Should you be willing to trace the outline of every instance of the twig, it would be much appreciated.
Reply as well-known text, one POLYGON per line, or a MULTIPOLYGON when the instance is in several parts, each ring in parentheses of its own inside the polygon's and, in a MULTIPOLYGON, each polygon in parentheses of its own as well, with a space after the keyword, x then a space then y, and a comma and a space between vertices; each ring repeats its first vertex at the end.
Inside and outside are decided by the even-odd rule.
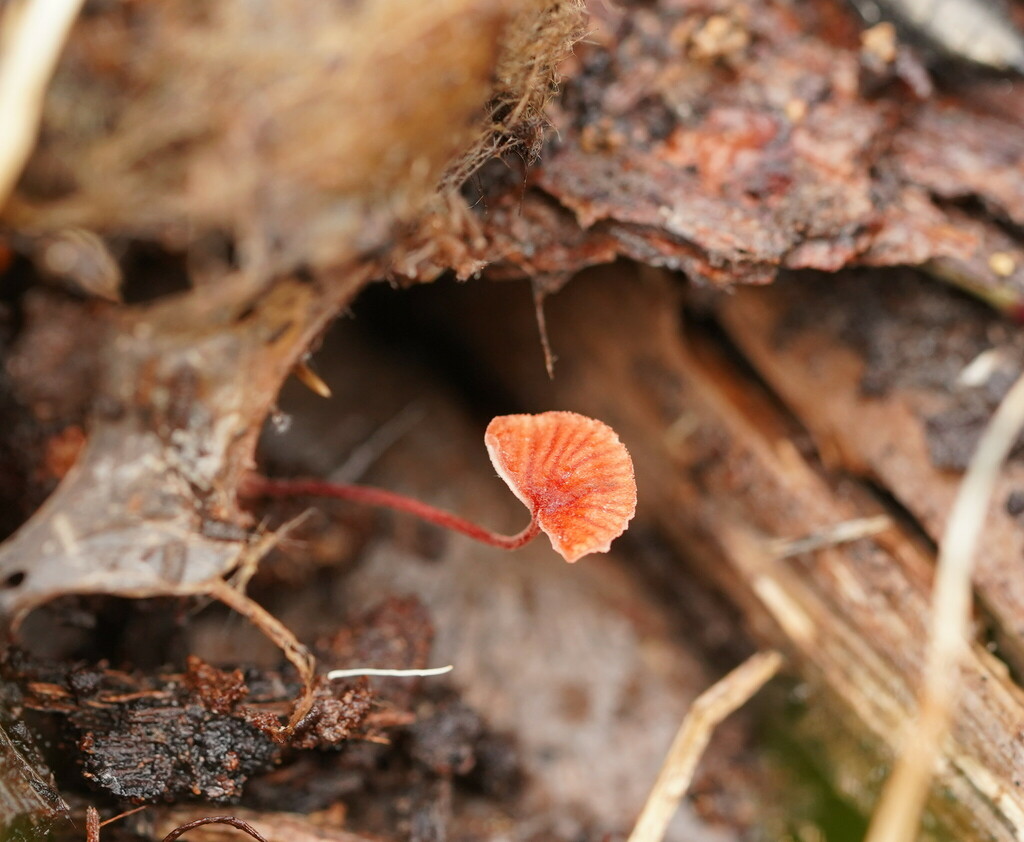
MULTIPOLYGON (((234 816, 211 816, 193 820, 175 827, 164 837, 163 842, 172 842, 188 831, 198 827, 210 824, 225 824, 241 830, 260 842, 268 841, 247 822, 234 816)), ((149 805, 143 805, 100 823, 98 811, 93 806, 86 807, 86 842, 100 842, 100 828, 110 823, 143 810, 149 805)))
POLYGON ((767 548, 768 555, 773 559, 779 560, 803 553, 851 542, 875 535, 892 527, 892 521, 886 514, 849 520, 795 539, 780 539, 770 542, 767 548))
MULTIPOLYGON (((144 805, 125 811, 114 816, 99 823, 99 827, 103 827, 110 824, 137 813, 148 808, 149 805, 144 805)), ((95 808, 87 808, 91 810, 95 808)))
POLYGON ((3 21, 2 46, 0 53, 0 112, 3 116, 4 128, 0 135, 0 208, 5 204, 33 148, 42 114, 44 95, 70 28, 83 4, 83 0, 26 0, 21 4, 9 6, 3 21))
POLYGON ((314 393, 323 398, 328 399, 332 397, 332 392, 330 388, 315 370, 311 366, 309 360, 309 354, 294 365, 291 373, 304 385, 314 393))
POLYGON ((715 728, 727 717, 750 699, 778 670, 782 663, 782 656, 773 650, 756 654, 717 682, 693 702, 675 737, 653 788, 627 842, 660 842, 672 817, 691 782, 698 763, 715 728))
POLYGON ((86 842, 99 842, 100 838, 100 829, 101 825, 98 811, 91 805, 86 808, 85 828, 86 842))
POLYGON ((113 817, 101 822, 98 811, 91 805, 86 807, 85 829, 86 842, 100 842, 100 829, 105 826, 126 817, 147 809, 148 805, 143 805, 121 813, 113 817))
POLYGON ((229 579, 230 585, 236 590, 243 592, 247 589, 249 583, 257 571, 260 561, 274 548, 285 544, 290 534, 305 522, 313 513, 314 509, 307 509, 273 531, 266 530, 265 525, 261 523, 256 530, 257 540, 251 542, 244 550, 240 557, 235 570, 229 579))
POLYGON ((550 380, 554 380, 554 366, 556 359, 552 351, 544 308, 544 302, 546 295, 541 285, 534 279, 533 284, 533 298, 535 317, 538 329, 547 374, 550 380))
POLYGON ((927 656, 917 716, 906 727, 901 746, 902 752, 883 791, 869 827, 865 842, 913 842, 938 755, 950 725, 958 690, 957 669, 969 636, 971 604, 971 580, 974 554, 1002 464, 1008 456, 1024 424, 1024 376, 1020 376, 1008 392, 984 432, 961 483, 941 543, 933 592, 927 656))
POLYGON ((197 827, 215 823, 228 825, 241 830, 260 842, 268 842, 265 838, 249 824, 243 820, 233 816, 212 816, 194 820, 179 826, 171 831, 164 837, 163 842, 172 842, 186 832, 197 827))
POLYGON ((333 670, 327 673, 326 677, 330 680, 353 677, 372 676, 405 677, 425 677, 441 675, 453 671, 453 665, 448 665, 443 667, 423 669, 391 669, 361 668, 333 670))
POLYGON ((309 651, 282 622, 253 600, 223 580, 217 580, 208 586, 207 593, 247 619, 255 625, 282 650, 288 660, 295 666, 304 687, 302 696, 296 701, 289 721, 283 730, 284 735, 291 734, 297 724, 309 713, 314 701, 315 659, 309 651))

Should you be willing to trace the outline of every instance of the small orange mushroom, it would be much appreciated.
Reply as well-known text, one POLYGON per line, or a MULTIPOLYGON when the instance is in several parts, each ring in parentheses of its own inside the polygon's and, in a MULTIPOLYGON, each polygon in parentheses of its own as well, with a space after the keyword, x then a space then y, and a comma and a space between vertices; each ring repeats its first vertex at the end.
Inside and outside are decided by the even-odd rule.
POLYGON ((571 563, 588 554, 608 551, 612 540, 622 534, 635 513, 636 489, 632 462, 628 452, 613 430, 602 422, 575 413, 555 411, 534 415, 514 415, 497 417, 491 421, 485 434, 485 443, 496 470, 520 500, 530 509, 533 519, 548 536, 555 550, 571 563))
POLYGON ((611 541, 624 532, 636 509, 636 488, 630 455, 613 430, 602 422, 571 412, 549 412, 536 415, 513 415, 494 418, 485 432, 485 443, 496 470, 520 500, 531 510, 531 523, 522 531, 512 536, 500 535, 451 513, 386 490, 310 479, 284 480, 249 474, 240 491, 246 497, 327 496, 404 511, 487 544, 508 549, 519 548, 544 530, 555 549, 567 562, 574 562, 586 554, 609 551, 611 541))

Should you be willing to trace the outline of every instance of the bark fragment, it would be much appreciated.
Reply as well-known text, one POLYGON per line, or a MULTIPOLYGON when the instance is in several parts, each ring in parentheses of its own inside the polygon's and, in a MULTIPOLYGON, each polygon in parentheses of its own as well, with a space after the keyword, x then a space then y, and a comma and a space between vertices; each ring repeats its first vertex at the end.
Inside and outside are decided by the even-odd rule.
MULTIPOLYGON (((218 669, 195 657, 189 657, 185 673, 129 674, 105 668, 40 662, 16 652, 9 654, 3 669, 3 688, 25 687, 17 708, 65 748, 73 747, 84 776, 97 788, 117 797, 139 803, 201 797, 212 802, 237 800, 248 777, 280 765, 294 750, 337 749, 347 740, 382 740, 382 729, 412 723, 416 717, 412 710, 419 686, 414 682, 379 683, 382 696, 370 690, 366 680, 318 684, 311 709, 286 742, 280 738, 279 719, 297 688, 295 678, 277 673, 218 669)), ((423 666, 433 630, 421 604, 412 599, 389 602, 362 616, 319 648, 329 665, 347 660, 353 652, 390 654, 391 661, 399 668, 423 666)), ((64 756, 61 771, 67 775, 68 756, 64 756)))
MULTIPOLYGON (((721 285, 770 282, 782 268, 833 270, 849 265, 941 264, 959 283, 1019 302, 1024 285, 1019 237, 1005 238, 998 221, 1020 222, 1018 175, 1024 155, 1024 96, 1019 87, 969 73, 949 91, 937 89, 927 97, 905 85, 866 88, 858 21, 851 11, 823 1, 794 6, 755 2, 738 7, 662 1, 634 8, 592 7, 592 36, 578 48, 552 119, 557 130, 537 170, 525 176, 526 185, 505 178, 482 179, 485 245, 471 252, 474 258, 498 262, 500 271, 566 278, 581 268, 619 256, 686 272, 692 279, 721 285), (987 210, 967 212, 956 205, 966 200, 987 210), (995 271, 988 258, 1005 251, 1012 259, 997 262, 995 271)), ((478 271, 479 264, 469 259, 452 264, 462 276, 478 271)))
POLYGON ((52 775, 34 746, 34 741, 22 721, 8 721, 10 710, 9 706, 5 712, 6 725, 0 725, 0 833, 10 842, 29 842, 69 820, 68 808, 55 785, 52 775))

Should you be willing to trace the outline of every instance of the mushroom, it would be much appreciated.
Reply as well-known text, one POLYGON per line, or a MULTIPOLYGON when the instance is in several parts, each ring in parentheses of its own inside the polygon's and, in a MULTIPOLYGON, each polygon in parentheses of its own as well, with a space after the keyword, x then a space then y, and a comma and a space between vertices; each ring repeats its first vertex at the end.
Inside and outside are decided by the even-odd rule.
POLYGON ((485 443, 493 465, 511 490, 531 510, 531 523, 547 534, 556 552, 571 563, 588 554, 609 551, 612 540, 622 534, 635 513, 636 489, 632 462, 628 452, 613 430, 604 423, 576 413, 552 411, 536 415, 512 415, 493 418, 485 434, 485 443))
POLYGON ((512 415, 493 418, 485 433, 485 444, 495 469, 519 499, 531 510, 531 522, 524 530, 512 536, 500 535, 451 513, 387 490, 308 479, 273 479, 250 473, 242 486, 243 497, 325 496, 400 510, 494 546, 511 549, 525 545, 542 531, 548 535, 554 549, 569 563, 589 554, 608 551, 612 540, 624 532, 636 509, 636 488, 631 458, 615 432, 602 422, 572 412, 556 411, 533 415, 512 415))

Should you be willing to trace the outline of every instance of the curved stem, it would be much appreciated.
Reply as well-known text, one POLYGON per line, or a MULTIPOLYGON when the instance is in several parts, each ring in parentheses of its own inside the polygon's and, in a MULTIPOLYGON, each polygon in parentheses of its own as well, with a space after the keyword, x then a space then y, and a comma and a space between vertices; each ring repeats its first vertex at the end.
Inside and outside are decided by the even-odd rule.
POLYGON ((198 827, 214 823, 225 824, 241 830, 260 842, 268 842, 265 838, 248 823, 234 816, 213 816, 196 819, 178 826, 171 831, 164 837, 163 842, 172 842, 188 831, 198 827))
POLYGON ((288 723, 276 733, 282 743, 293 733, 313 707, 316 676, 316 664, 314 656, 295 636, 288 627, 253 600, 224 580, 216 579, 206 586, 206 593, 249 620, 279 647, 295 668, 303 685, 303 692, 295 703, 288 723))
POLYGON ((522 532, 509 536, 495 533, 454 514, 391 491, 365 486, 333 483, 315 479, 272 479, 256 474, 248 474, 241 486, 241 494, 246 497, 285 497, 308 496, 330 497, 409 513, 421 519, 460 533, 480 542, 505 549, 516 549, 526 544, 538 535, 540 528, 534 519, 522 532))

